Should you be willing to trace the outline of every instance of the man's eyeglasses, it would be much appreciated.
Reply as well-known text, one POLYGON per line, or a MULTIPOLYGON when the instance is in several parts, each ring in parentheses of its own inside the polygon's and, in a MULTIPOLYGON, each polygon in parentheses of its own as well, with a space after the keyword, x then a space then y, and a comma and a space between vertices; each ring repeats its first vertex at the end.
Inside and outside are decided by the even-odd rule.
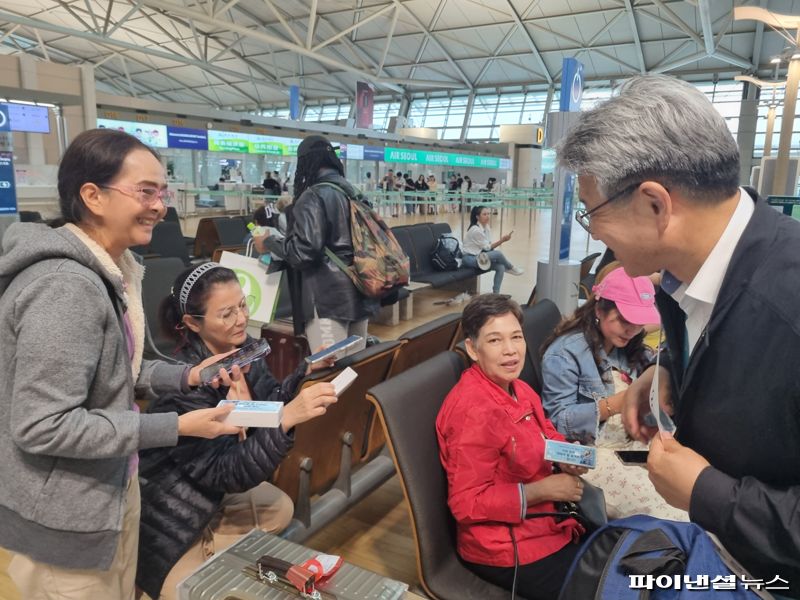
POLYGON ((97 187, 104 189, 111 189, 136 199, 143 205, 147 207, 153 206, 160 199, 164 205, 170 205, 174 196, 173 192, 169 190, 146 186, 133 185, 129 186, 119 186, 101 185, 97 187))
MULTIPOLYGON (((224 325, 229 328, 234 326, 238 320, 240 310, 244 315, 245 319, 248 319, 250 314, 250 306, 255 303, 255 298, 252 296, 247 296, 240 302, 238 306, 227 308, 216 315, 217 318, 221 320, 224 325)), ((188 315, 197 318, 208 318, 210 315, 188 315)))
POLYGON ((576 221, 588 232, 591 233, 590 226, 590 216, 601 208, 615 200, 631 193, 637 189, 641 184, 640 181, 625 188, 612 196, 591 210, 581 209, 576 211, 575 216, 576 221))

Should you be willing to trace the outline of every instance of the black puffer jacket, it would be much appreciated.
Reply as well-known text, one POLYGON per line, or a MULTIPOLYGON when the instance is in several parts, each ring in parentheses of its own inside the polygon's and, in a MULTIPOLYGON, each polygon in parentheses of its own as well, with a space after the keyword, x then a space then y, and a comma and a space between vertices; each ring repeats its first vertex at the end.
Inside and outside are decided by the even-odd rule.
MULTIPOLYGON (((250 430, 245 442, 240 442, 237 436, 229 435, 212 440, 181 436, 177 446, 172 448, 155 448, 140 452, 141 520, 136 584, 152 598, 158 598, 164 581, 170 570, 197 539, 217 511, 224 494, 244 492, 268 479, 291 448, 294 439, 280 429, 256 428, 250 430)), ((252 364, 245 378, 253 399, 290 402, 307 367, 304 362, 282 383, 276 381, 262 360, 252 364)), ((176 412, 182 414, 195 409, 213 407, 228 394, 228 388, 202 387, 186 395, 161 397, 149 407, 148 412, 176 412)), ((195 365, 211 355, 204 345, 193 344, 176 357, 180 360, 195 365)))
MULTIPOLYGON (((292 298, 295 324, 299 330, 299 323, 306 323, 314 317, 314 308, 319 317, 349 322, 362 320, 377 313, 380 304, 377 300, 368 298, 359 292, 347 275, 327 258, 325 248, 329 248, 346 264, 353 264, 353 247, 351 235, 351 217, 349 201, 346 195, 331 187, 313 187, 305 190, 292 206, 287 235, 284 241, 283 253, 295 276, 299 275, 299 285, 294 286, 292 298)), ((356 192, 348 181, 331 168, 321 171, 320 182, 333 182, 356 196, 356 192)))

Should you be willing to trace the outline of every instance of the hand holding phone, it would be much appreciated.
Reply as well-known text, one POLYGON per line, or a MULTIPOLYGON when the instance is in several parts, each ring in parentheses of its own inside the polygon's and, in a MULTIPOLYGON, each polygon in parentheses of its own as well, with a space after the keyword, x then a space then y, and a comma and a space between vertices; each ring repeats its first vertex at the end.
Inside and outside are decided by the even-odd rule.
POLYGON ((204 385, 210 385, 220 374, 220 370, 223 369, 230 374, 234 373, 232 369, 236 366, 242 369, 248 365, 265 356, 271 351, 269 344, 266 339, 260 339, 249 344, 243 347, 219 361, 205 367, 200 370, 200 382, 204 385))
POLYGON ((336 354, 362 341, 362 337, 357 335, 353 335, 337 343, 332 345, 325 349, 309 356, 304 359, 308 364, 312 364, 318 362, 336 354))

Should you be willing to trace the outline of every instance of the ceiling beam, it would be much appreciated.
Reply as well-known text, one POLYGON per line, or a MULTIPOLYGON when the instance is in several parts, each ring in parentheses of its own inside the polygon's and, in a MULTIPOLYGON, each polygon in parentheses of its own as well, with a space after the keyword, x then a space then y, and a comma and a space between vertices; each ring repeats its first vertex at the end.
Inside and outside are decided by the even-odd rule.
MULTIPOLYGON (((752 62, 757 68, 759 64, 763 45, 764 22, 759 20, 760 21, 756 21, 756 27, 752 57, 752 62)), ((768 0, 760 0, 759 7, 761 8, 765 8, 768 0)))
POLYGON ((107 33, 110 22, 111 13, 114 5, 114 0, 109 0, 107 9, 106 10, 106 15, 104 21, 102 32, 104 35, 107 33))
POLYGON ((699 13, 703 37, 704 46, 707 54, 712 55, 715 49, 713 27, 712 28, 711 9, 709 0, 698 0, 697 8, 699 13))
MULTIPOLYGON (((414 61, 414 65, 411 69, 410 74, 411 79, 415 77, 417 69, 417 65, 420 61, 427 47, 430 37, 426 36, 423 36, 414 61)), ((440 18, 446 4, 447 0, 439 0, 439 3, 434 13, 429 26, 429 30, 433 30, 438 22, 439 18, 440 18)), ((362 42, 367 40, 361 40, 362 42)))
POLYGON ((548 84, 552 84, 553 80, 538 48, 529 31, 526 26, 522 21, 518 13, 511 0, 506 0, 509 9, 514 21, 519 29, 521 29, 525 36, 526 41, 536 61, 539 65, 548 84))
POLYGON ((308 20, 307 27, 307 31, 306 42, 305 47, 310 50, 312 48, 317 18, 317 8, 318 0, 311 0, 311 5, 308 20))
POLYGON ((469 90, 471 89, 472 83, 463 71, 457 64, 450 54, 438 40, 409 8, 400 0, 393 0, 394 4, 399 8, 403 8, 417 26, 424 32, 426 36, 443 54, 447 60, 462 80, 469 90))
POLYGON ((392 4, 389 5, 361 20, 356 21, 353 25, 313 47, 313 51, 317 51, 342 37, 347 35, 355 31, 359 28, 378 17, 388 12, 394 7, 397 13, 396 7, 392 4))
MULTIPOLYGON (((114 47, 183 64, 195 66, 208 71, 212 71, 243 80, 248 79, 247 75, 196 59, 158 49, 146 47, 141 45, 123 41, 115 38, 108 38, 98 34, 74 29, 48 22, 37 20, 0 10, 0 20, 16 23, 28 28, 57 33, 82 39, 107 47, 114 47)), ((253 84, 275 88, 288 95, 288 91, 267 81, 250 79, 253 84)))
POLYGON ((635 14, 630 0, 624 0, 626 12, 628 16, 633 38, 637 51, 637 57, 639 61, 640 73, 646 73, 646 66, 644 57, 635 14))
MULTIPOLYGON (((504 37, 492 53, 492 56, 486 61, 473 82, 473 87, 477 85, 483 78, 500 53, 514 35, 519 29, 520 25, 514 23, 507 31, 504 37)), ((523 19, 534 8, 539 4, 539 0, 533 0, 522 14, 523 19)), ((544 77, 544 74, 537 73, 537 75, 544 77)))
POLYGON ((392 19, 389 31, 387 36, 386 43, 379 65, 376 69, 376 74, 379 74, 383 71, 385 62, 391 43, 394 32, 396 27, 399 15, 399 8, 395 7, 394 13, 392 19))
MULTIPOLYGON (((668 6, 661 0, 653 0, 655 5, 667 14, 666 22, 670 23, 684 33, 693 40, 700 46, 703 46, 703 42, 697 33, 692 29, 668 6)), ((651 14, 643 10, 644 14, 651 14)))
POLYGON ((139 0, 136 0, 126 14, 122 18, 115 22, 114 26, 105 34, 106 37, 110 37, 123 25, 124 25, 133 14, 139 11, 140 4, 139 0))

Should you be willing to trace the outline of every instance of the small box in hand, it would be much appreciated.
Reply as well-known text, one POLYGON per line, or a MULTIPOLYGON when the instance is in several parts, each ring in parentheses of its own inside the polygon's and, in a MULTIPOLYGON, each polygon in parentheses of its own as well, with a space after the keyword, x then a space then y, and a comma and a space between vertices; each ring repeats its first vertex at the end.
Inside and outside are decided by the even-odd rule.
POLYGON ((234 404, 234 409, 227 417, 224 422, 230 425, 245 427, 260 427, 277 428, 281 425, 282 411, 284 406, 282 402, 259 401, 237 400, 221 400, 217 406, 223 406, 227 404, 234 404))

